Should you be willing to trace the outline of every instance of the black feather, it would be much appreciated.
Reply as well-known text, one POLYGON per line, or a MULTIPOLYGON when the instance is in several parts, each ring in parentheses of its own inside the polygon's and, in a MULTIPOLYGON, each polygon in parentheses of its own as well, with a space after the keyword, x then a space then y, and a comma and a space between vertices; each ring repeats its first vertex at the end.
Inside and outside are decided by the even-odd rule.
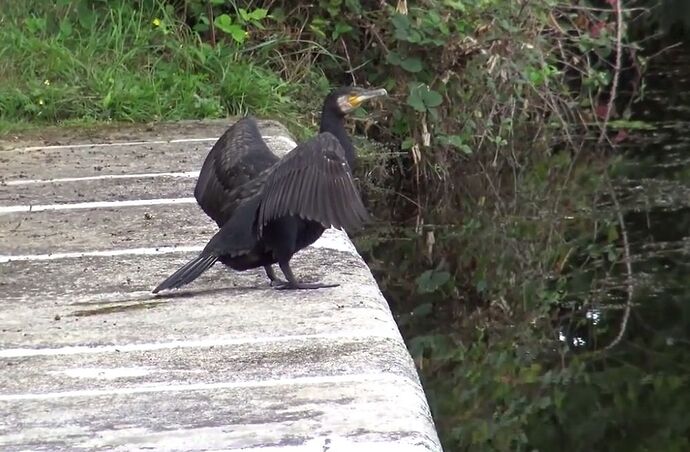
POLYGON ((343 147, 336 137, 330 133, 324 132, 296 147, 274 166, 267 175, 260 195, 262 199, 257 221, 259 235, 266 224, 287 214, 293 214, 301 218, 318 222, 325 228, 332 226, 354 228, 359 227, 366 219, 359 215, 348 216, 349 211, 361 212, 365 210, 353 180, 343 147), (345 225, 343 218, 351 218, 345 225))
POLYGON ((153 293, 157 293, 162 290, 177 288, 181 287, 193 281, 212 266, 219 258, 218 256, 211 254, 206 254, 202 253, 176 271, 156 287, 153 291, 153 293))
POLYGON ((249 183, 257 180, 261 173, 273 166, 279 159, 268 147, 262 138, 256 120, 252 117, 246 117, 239 120, 226 131, 214 145, 205 159, 196 184, 194 194, 201 208, 220 226, 228 220, 244 198, 253 194, 260 188, 260 184, 250 193, 246 193, 246 189, 250 188, 249 183))

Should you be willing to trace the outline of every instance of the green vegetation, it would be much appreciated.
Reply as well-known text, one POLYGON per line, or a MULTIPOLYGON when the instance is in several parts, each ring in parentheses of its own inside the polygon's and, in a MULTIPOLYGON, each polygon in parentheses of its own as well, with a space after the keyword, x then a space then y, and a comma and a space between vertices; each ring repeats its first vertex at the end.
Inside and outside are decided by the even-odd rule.
POLYGON ((2 8, 0 41, 0 130, 30 125, 70 122, 121 121, 148 121, 222 117, 228 114, 242 114, 250 111, 257 115, 280 116, 292 111, 291 87, 272 71, 256 64, 238 48, 231 46, 212 46, 182 24, 169 8, 155 2, 141 2, 137 9, 134 2, 121 2, 111 8, 106 8, 106 2, 56 1, 52 2, 10 2, 2 8))
POLYGON ((609 127, 604 126, 613 82, 617 26, 610 1, 431 0, 423 2, 370 2, 362 0, 318 0, 309 6, 282 0, 249 2, 186 0, 122 2, 56 0, 16 2, 0 12, 0 128, 15 129, 23 124, 107 121, 141 121, 213 117, 249 112, 283 120, 298 133, 314 126, 321 96, 333 85, 349 80, 388 88, 392 98, 358 117, 354 127, 379 145, 364 157, 360 174, 369 204, 381 222, 356 240, 390 302, 422 376, 446 450, 682 450, 688 447, 687 399, 689 379, 679 344, 665 355, 638 352, 641 347, 660 347, 648 338, 618 343, 626 286, 609 289, 606 282, 627 270, 622 224, 614 210, 602 207, 602 200, 612 203, 607 175, 615 161, 599 150, 601 131, 645 127, 628 119, 634 61, 620 78, 609 127))

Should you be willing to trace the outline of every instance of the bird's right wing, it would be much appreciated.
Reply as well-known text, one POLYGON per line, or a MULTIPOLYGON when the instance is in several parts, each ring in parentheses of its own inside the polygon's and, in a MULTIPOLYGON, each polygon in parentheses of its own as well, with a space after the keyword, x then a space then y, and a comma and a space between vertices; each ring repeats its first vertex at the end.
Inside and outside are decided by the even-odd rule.
POLYGON ((278 162, 266 177, 262 191, 256 226, 260 235, 263 227, 271 220, 286 215, 296 215, 302 218, 319 222, 326 228, 333 226, 337 228, 351 229, 359 227, 370 218, 355 186, 350 168, 345 157, 344 150, 335 136, 327 132, 318 135, 296 147, 278 162))
POLYGON ((244 185, 275 164, 279 159, 268 147, 262 137, 255 119, 251 117, 244 117, 231 126, 216 142, 207 156, 200 172, 194 192, 195 197, 201 208, 220 226, 228 220, 239 203, 239 199, 234 199, 233 191, 244 185))

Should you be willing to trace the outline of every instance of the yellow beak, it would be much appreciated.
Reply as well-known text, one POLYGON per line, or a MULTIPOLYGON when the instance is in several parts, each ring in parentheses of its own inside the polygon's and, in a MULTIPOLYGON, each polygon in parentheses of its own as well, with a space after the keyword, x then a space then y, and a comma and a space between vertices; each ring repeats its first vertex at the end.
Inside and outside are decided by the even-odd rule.
POLYGON ((348 100, 350 104, 354 107, 356 107, 366 101, 374 98, 389 95, 385 89, 373 89, 375 90, 370 90, 362 92, 356 95, 350 96, 348 100))

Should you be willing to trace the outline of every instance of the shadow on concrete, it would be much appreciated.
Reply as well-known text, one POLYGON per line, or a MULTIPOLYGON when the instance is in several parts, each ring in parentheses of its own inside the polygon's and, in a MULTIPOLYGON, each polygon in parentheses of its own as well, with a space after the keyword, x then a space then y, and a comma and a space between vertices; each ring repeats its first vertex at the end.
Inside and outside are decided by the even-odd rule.
POLYGON ((227 287, 211 289, 197 290, 189 290, 158 294, 147 294, 146 298, 138 297, 133 297, 129 299, 122 299, 115 302, 111 301, 103 301, 96 303, 87 303, 90 305, 98 305, 91 309, 83 309, 72 312, 69 316, 78 317, 83 317, 123 312, 141 310, 153 309, 162 305, 166 305, 171 301, 178 299, 183 299, 206 295, 212 295, 220 293, 234 293, 263 290, 270 287, 247 286, 249 287, 227 287))

